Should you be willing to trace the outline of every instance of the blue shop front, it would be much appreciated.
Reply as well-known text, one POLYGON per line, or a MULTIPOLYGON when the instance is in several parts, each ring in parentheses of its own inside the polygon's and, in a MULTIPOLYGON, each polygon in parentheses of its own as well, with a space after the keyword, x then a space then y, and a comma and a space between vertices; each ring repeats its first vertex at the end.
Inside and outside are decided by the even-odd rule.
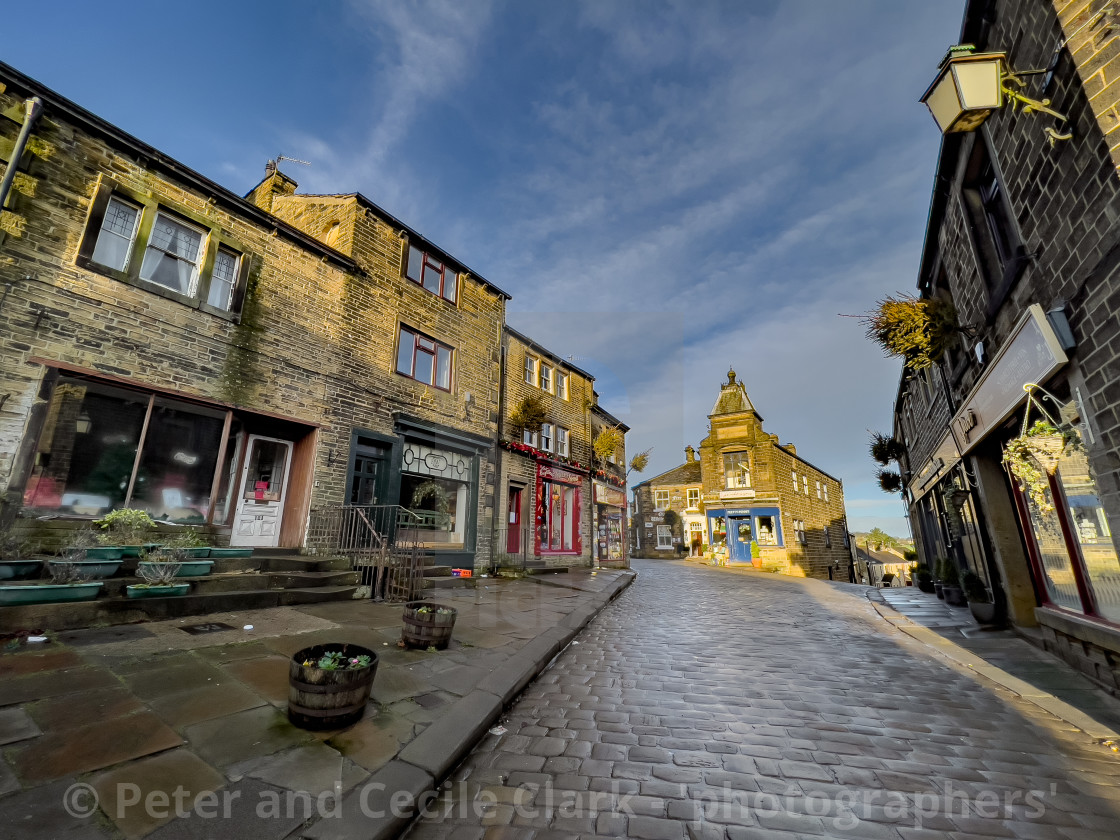
POLYGON ((751 553, 751 542, 757 542, 760 547, 779 547, 784 545, 779 507, 752 507, 707 511, 709 544, 718 554, 722 548, 727 550, 728 562, 751 563, 751 553))

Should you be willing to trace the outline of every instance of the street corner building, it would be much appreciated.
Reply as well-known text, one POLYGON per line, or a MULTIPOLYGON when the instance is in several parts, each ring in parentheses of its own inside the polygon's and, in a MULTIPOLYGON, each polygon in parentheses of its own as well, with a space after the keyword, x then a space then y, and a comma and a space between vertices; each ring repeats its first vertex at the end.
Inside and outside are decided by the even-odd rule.
POLYGON ((633 540, 637 556, 652 557, 693 556, 730 564, 744 564, 795 576, 850 580, 852 561, 841 482, 798 456, 793 444, 779 444, 779 437, 763 430, 763 421, 732 369, 709 416, 710 434, 700 444, 699 453, 687 446, 685 464, 634 486, 633 540))
POLYGON ((596 401, 590 377, 505 326, 506 293, 360 194, 307 195, 270 160, 263 181, 241 198, 7 66, 0 63, 0 155, 9 186, 0 219, 0 527, 29 537, 45 549, 62 547, 73 532, 116 508, 140 508, 160 522, 198 525, 215 544, 271 549, 334 551, 343 539, 368 548, 389 535, 422 550, 436 566, 487 570, 505 553, 587 566, 595 556, 625 563, 621 542, 624 474, 603 465, 603 481, 592 476, 591 438, 596 401), (509 435, 502 411, 530 391, 547 402, 547 419, 529 430, 532 457, 510 449, 529 438, 509 435), (515 356, 517 371, 504 372, 507 356, 515 356))
POLYGON ((953 576, 969 574, 971 604, 995 603, 995 621, 1008 620, 1115 692, 1120 683, 1120 571, 1116 536, 1120 521, 1120 229, 1120 36, 1115 6, 1098 0, 969 0, 959 47, 951 51, 925 99, 945 134, 940 152, 918 280, 919 296, 956 314, 932 363, 904 368, 893 416, 905 498, 921 559, 936 570, 947 561, 953 576), (961 68, 977 68, 988 60, 997 68, 988 105, 956 120, 953 88, 940 84, 961 68), (1046 102, 1043 110, 1014 109, 1019 95, 1046 102))
POLYGON ((499 510, 505 511, 505 520, 497 522, 495 541, 499 568, 556 568, 591 565, 626 566, 625 534, 625 433, 630 429, 599 406, 593 376, 507 325, 503 331, 501 401, 499 437, 499 510), (617 430, 617 446, 603 458, 595 454, 594 442, 604 429, 617 430))

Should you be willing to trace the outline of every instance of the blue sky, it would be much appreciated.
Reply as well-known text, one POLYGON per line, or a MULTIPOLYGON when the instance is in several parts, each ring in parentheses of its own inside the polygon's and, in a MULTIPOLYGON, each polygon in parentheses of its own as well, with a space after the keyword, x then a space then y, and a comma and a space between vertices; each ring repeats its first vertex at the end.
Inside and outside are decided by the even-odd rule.
POLYGON ((654 447, 647 477, 680 464, 685 444, 699 445, 726 369, 733 365, 770 431, 797 445, 799 455, 844 481, 850 527, 906 534, 901 501, 878 490, 867 450, 868 429, 888 431, 900 366, 864 339, 861 324, 838 313, 863 313, 885 294, 913 289, 940 136, 919 98, 947 47, 957 40, 965 0, 811 0, 514 2, 509 0, 270 2, 163 4, 56 1, 7 9, 9 25, 3 60, 234 191, 244 194, 262 177, 265 161, 281 153, 313 163, 283 165, 306 192, 362 192, 511 294, 509 323, 597 375, 603 404, 631 426, 630 452, 654 447))

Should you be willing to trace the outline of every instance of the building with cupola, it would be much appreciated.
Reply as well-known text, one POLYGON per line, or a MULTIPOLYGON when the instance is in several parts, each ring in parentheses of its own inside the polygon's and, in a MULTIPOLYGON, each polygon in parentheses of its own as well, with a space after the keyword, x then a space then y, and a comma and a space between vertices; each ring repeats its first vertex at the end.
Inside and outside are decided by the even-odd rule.
POLYGON ((791 575, 848 580, 851 558, 841 481, 799 456, 795 446, 764 430, 763 421, 733 369, 729 371, 709 416, 709 434, 696 449, 687 446, 685 463, 635 486, 634 544, 638 557, 704 556, 711 561, 744 564, 791 575))

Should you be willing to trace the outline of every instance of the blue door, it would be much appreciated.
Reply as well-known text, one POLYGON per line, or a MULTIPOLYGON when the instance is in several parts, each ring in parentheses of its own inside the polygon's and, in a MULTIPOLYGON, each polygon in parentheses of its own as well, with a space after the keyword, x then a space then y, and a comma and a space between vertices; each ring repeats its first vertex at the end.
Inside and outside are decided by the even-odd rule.
POLYGON ((729 516, 728 542, 729 548, 729 562, 740 562, 749 563, 751 559, 750 545, 754 537, 752 522, 752 516, 729 516))

